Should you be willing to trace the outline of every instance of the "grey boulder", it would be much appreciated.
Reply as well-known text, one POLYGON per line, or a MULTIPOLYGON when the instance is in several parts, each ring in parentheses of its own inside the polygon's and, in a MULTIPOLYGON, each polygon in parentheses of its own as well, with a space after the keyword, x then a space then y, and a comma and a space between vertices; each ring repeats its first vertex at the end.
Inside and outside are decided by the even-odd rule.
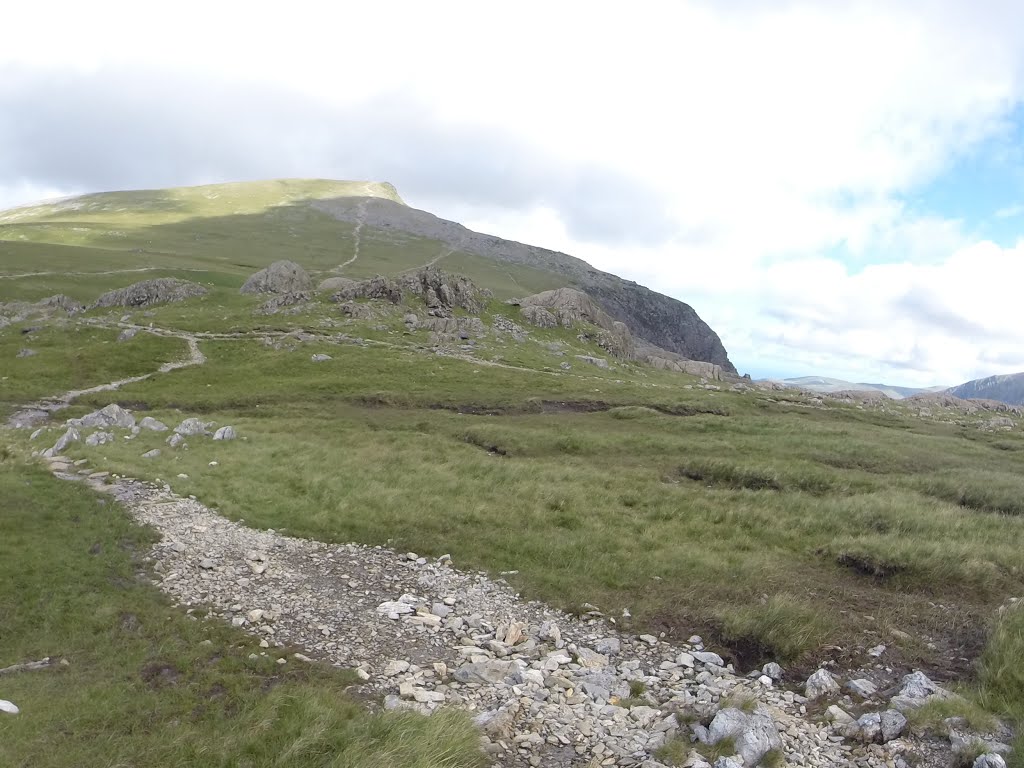
POLYGON ((212 422, 204 422, 198 418, 192 417, 184 420, 176 427, 174 428, 174 432, 180 435, 187 436, 203 435, 209 433, 209 428, 213 426, 212 422))
POLYGON ((996 753, 986 753, 977 757, 973 764, 972 768, 1006 768, 1006 763, 1002 756, 996 753))
POLYGON ((313 287, 312 282, 308 274, 302 267, 295 263, 287 260, 282 260, 273 263, 268 267, 253 274, 245 283, 239 291, 243 294, 252 294, 269 293, 280 294, 306 292, 311 291, 313 287))
POLYGON ((91 434, 86 438, 85 443, 88 446, 93 447, 106 444, 112 442, 116 437, 111 433, 102 431, 98 431, 91 434))
POLYGON ((805 697, 812 700, 826 696, 835 695, 840 692, 840 688, 833 676, 827 670, 819 669, 807 679, 805 686, 805 697))
POLYGON ((219 441, 227 441, 236 439, 236 432, 233 426, 225 426, 216 430, 213 439, 219 441))
POLYGON ((519 669, 518 665, 510 661, 493 660, 484 662, 468 663, 461 666, 452 675, 455 680, 462 683, 480 683, 495 684, 503 682, 517 673, 519 669))
POLYGON ((135 417, 128 411, 115 403, 112 403, 81 418, 68 420, 66 423, 70 426, 90 428, 104 428, 113 427, 129 429, 136 425, 135 417))
POLYGON ((151 417, 145 416, 138 424, 141 428, 159 432, 166 431, 169 429, 167 425, 151 417))
POLYGON ((53 454, 58 454, 66 450, 71 443, 81 441, 79 430, 72 426, 68 428, 66 432, 59 438, 51 449, 53 454))

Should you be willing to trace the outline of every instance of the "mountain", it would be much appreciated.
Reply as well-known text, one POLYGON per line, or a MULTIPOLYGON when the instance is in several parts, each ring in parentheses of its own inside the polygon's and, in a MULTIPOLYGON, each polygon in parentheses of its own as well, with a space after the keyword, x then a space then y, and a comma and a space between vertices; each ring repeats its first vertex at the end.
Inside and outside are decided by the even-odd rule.
POLYGON ((865 383, 856 383, 839 379, 816 376, 806 376, 786 379, 775 380, 777 383, 819 393, 854 392, 878 392, 892 399, 901 399, 918 394, 943 391, 945 387, 915 388, 883 384, 865 383))
POLYGON ((1024 372, 1015 374, 997 375, 971 381, 945 390, 950 394, 965 399, 984 399, 1000 401, 1012 405, 1024 405, 1024 372))
POLYGON ((90 247, 99 249, 121 253, 124 268, 180 270, 200 267, 213 257, 247 272, 280 259, 291 259, 314 269, 352 277, 395 276, 428 265, 464 274, 499 298, 512 298, 569 286, 584 291, 611 317, 626 324, 634 336, 685 358, 717 364, 730 373, 737 373, 719 337, 688 304, 596 268, 573 256, 480 233, 406 205, 394 187, 388 183, 291 179, 156 190, 91 194, 0 212, 0 257, 20 249, 20 259, 30 259, 29 247, 46 244, 63 250, 46 249, 48 264, 57 257, 78 270, 90 247))

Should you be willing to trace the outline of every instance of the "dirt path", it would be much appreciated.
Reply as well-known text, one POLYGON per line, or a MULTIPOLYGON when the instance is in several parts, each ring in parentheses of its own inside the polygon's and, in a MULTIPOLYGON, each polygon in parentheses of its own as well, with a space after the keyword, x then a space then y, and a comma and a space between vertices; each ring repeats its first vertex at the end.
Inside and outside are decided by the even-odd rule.
MULTIPOLYGON (((485 746, 495 766, 579 768, 608 765, 658 767, 651 754, 681 729, 674 711, 714 714, 723 699, 751 697, 760 704, 751 718, 772 731, 766 738, 801 765, 882 767, 909 746, 857 748, 830 740, 832 728, 801 715, 801 701, 785 690, 734 674, 713 654, 704 655, 699 641, 674 646, 651 637, 620 633, 596 611, 580 619, 520 597, 503 581, 456 569, 447 555, 434 560, 371 546, 327 543, 256 530, 225 519, 196 500, 179 497, 168 488, 109 476, 56 456, 48 464, 56 476, 114 496, 140 524, 153 527, 163 538, 152 550, 155 583, 184 608, 208 608, 213 616, 251 632, 254 652, 284 658, 286 664, 320 662, 356 669, 369 693, 384 695, 384 708, 430 712, 441 706, 456 706, 473 712, 487 737, 485 746), (615 703, 631 695, 641 698, 628 708, 615 703)), ((231 471, 222 464, 210 471, 231 471)))
POLYGON ((340 271, 354 262, 359 258, 361 243, 361 233, 365 223, 369 199, 363 199, 357 204, 356 222, 352 233, 353 239, 353 254, 348 260, 337 267, 336 271, 340 271))
POLYGON ((50 415, 69 406, 73 401, 83 396, 99 392, 116 390, 124 386, 149 379, 153 376, 196 365, 200 365, 206 362, 206 357, 200 350, 196 335, 182 332, 176 332, 165 329, 141 329, 158 335, 183 339, 188 345, 188 356, 182 359, 164 363, 153 372, 125 378, 79 390, 71 390, 59 395, 39 401, 17 411, 8 419, 8 425, 15 428, 23 428, 35 426, 46 421, 50 415))
POLYGON ((100 271, 47 271, 11 274, 0 274, 0 279, 16 279, 33 277, 58 275, 63 276, 88 276, 139 273, 155 271, 182 272, 207 272, 211 271, 207 269, 176 267, 146 267, 144 268, 136 268, 100 271))

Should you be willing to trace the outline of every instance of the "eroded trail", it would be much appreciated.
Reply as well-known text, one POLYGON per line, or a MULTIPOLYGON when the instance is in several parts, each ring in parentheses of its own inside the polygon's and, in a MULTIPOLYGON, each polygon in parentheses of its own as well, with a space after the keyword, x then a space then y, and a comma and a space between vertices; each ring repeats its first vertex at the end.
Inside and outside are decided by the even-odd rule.
POLYGON ((367 213, 368 199, 364 199, 357 205, 356 220, 352 235, 353 237, 353 255, 346 261, 337 267, 338 272, 358 260, 360 252, 361 242, 361 233, 365 224, 367 213))
POLYGON ((196 365, 200 365, 206 362, 206 357, 199 348, 197 335, 164 329, 138 328, 158 335, 183 339, 189 348, 187 357, 162 364, 154 371, 109 382, 82 389, 69 391, 34 403, 16 411, 8 420, 8 425, 15 428, 27 428, 44 422, 54 413, 67 407, 78 398, 99 392, 116 390, 124 386, 146 380, 156 375, 196 365))
POLYGON ((156 271, 173 272, 210 272, 208 269, 177 267, 145 267, 143 268, 133 268, 99 271, 46 271, 10 274, 0 274, 0 279, 16 279, 46 276, 100 276, 118 274, 140 273, 156 271))
MULTIPOLYGON (((710 708, 722 696, 751 688, 751 682, 695 660, 699 650, 618 635, 600 618, 579 620, 540 604, 523 602, 506 584, 453 568, 448 557, 433 561, 376 547, 330 544, 257 531, 224 519, 197 501, 178 497, 169 490, 127 480, 110 483, 98 477, 84 481, 124 503, 136 520, 159 531, 163 540, 153 549, 157 584, 185 607, 209 606, 217 616, 246 628, 271 651, 278 645, 300 645, 310 658, 359 669, 367 687, 386 695, 385 707, 430 711, 446 704, 488 714, 480 718, 491 738, 488 746, 498 765, 583 766, 593 764, 638 765, 678 727, 670 708, 702 703, 710 708), (630 681, 647 684, 651 703, 631 710, 609 704, 613 696, 628 696, 630 681), (697 684, 695 670, 685 664, 696 664, 711 680, 697 684), (679 653, 692 654, 679 664, 679 653)), ((784 693, 761 690, 757 695, 771 701, 776 722, 800 723, 803 736, 817 742, 818 729, 787 714, 784 693)), ((70 463, 56 458, 50 465, 64 479, 82 479, 70 463)), ((825 765, 842 765, 838 749, 825 765)))
MULTIPOLYGON (((926 746, 903 738, 884 745, 847 743, 837 737, 835 727, 804 715, 804 698, 768 680, 740 676, 695 639, 675 646, 651 636, 620 633, 596 611, 576 618, 539 603, 523 601, 505 582, 455 568, 447 555, 433 560, 374 546, 328 543, 256 530, 228 520, 196 500, 179 497, 168 487, 115 478, 57 456, 48 460, 51 471, 60 479, 82 482, 117 499, 139 523, 153 527, 162 537, 152 551, 154 582, 184 608, 208 607, 211 617, 233 623, 252 634, 253 652, 284 658, 286 664, 320 662, 355 668, 368 691, 383 695, 386 709, 410 709, 427 714, 444 705, 468 709, 486 734, 485 747, 495 766, 578 768, 602 765, 661 767, 652 756, 667 739, 690 739, 674 712, 687 712, 706 721, 724 716, 737 722, 736 750, 755 766, 758 756, 773 748, 794 765, 883 767, 903 764, 901 755, 913 755, 917 765, 938 766, 926 746), (716 716, 726 700, 755 702, 753 711, 728 710, 716 716), (298 646, 304 650, 298 657, 283 650, 298 646)), ((221 463, 213 472, 232 471, 221 463)))

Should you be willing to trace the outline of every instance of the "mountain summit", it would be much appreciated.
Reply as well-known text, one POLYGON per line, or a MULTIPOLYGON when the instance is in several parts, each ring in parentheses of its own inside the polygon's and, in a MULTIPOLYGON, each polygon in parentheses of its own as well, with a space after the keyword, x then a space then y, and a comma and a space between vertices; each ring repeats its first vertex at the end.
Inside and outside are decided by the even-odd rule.
MULTIPOLYGON (((729 373, 737 373, 718 335, 685 303, 596 268, 570 255, 483 234, 406 205, 392 184, 381 182, 286 179, 166 189, 89 194, 0 212, 0 227, 7 242, 102 248, 124 252, 124 266, 145 269, 186 269, 213 257, 246 272, 285 258, 310 266, 315 270, 359 279, 379 274, 392 278, 422 267, 434 266, 465 275, 500 299, 513 299, 560 288, 575 288, 589 295, 612 319, 624 323, 635 337, 683 358, 716 364, 729 373)), ((69 269, 80 270, 84 250, 64 252, 69 269)))

